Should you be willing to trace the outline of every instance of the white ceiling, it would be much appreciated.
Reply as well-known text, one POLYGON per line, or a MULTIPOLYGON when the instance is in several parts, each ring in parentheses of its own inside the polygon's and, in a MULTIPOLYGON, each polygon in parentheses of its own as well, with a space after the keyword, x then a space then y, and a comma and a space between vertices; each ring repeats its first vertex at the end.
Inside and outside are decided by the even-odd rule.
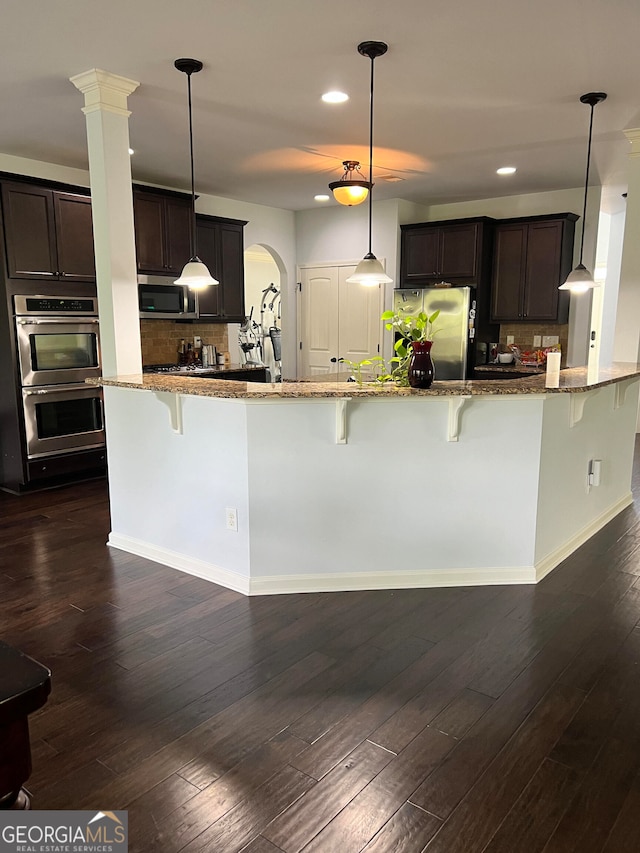
POLYGON ((428 204, 583 186, 589 109, 578 101, 582 92, 605 91, 610 97, 595 109, 592 182, 608 185, 614 208, 625 188, 628 148, 622 129, 640 124, 640 64, 636 59, 640 17, 639 0, 379 0, 172 0, 17 0, 3 4, 0 41, 0 152, 87 169, 83 99, 67 78, 95 67, 140 81, 140 87, 129 99, 133 179, 189 190, 186 77, 172 67, 175 57, 188 56, 204 61, 204 70, 193 77, 196 191, 295 210, 317 206, 312 197, 340 176, 342 159, 368 160, 369 61, 355 49, 360 40, 386 40, 390 51, 375 62, 375 132, 376 198, 398 197, 428 204), (323 105, 319 95, 334 87, 350 93, 351 101, 341 105, 323 105), (505 164, 519 167, 514 177, 498 177, 494 170, 505 164), (384 173, 404 178, 397 184, 380 179, 384 173))

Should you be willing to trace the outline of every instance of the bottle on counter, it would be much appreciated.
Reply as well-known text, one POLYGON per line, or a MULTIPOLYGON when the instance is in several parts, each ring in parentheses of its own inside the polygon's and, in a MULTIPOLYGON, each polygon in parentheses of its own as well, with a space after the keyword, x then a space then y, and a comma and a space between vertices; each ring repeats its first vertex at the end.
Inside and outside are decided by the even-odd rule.
POLYGON ((180 339, 178 347, 178 364, 182 364, 185 363, 186 349, 185 338, 180 339))

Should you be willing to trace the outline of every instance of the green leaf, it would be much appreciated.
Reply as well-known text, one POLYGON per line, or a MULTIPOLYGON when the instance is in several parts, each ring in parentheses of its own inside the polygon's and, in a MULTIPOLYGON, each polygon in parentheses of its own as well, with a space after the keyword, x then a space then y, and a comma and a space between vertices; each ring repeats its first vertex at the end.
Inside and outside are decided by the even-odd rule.
POLYGON ((396 313, 392 310, 388 310, 383 312, 381 316, 381 320, 390 320, 394 318, 395 314, 396 313))

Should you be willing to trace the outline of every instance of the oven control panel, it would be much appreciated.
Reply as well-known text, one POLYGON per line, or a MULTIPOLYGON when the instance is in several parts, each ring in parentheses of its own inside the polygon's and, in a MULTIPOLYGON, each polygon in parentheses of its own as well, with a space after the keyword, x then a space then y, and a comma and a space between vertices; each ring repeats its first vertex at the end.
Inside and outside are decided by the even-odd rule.
POLYGON ((91 297, 87 298, 40 296, 21 296, 15 295, 14 300, 15 312, 17 316, 45 316, 49 315, 68 316, 80 315, 85 316, 97 316, 97 300, 91 297))

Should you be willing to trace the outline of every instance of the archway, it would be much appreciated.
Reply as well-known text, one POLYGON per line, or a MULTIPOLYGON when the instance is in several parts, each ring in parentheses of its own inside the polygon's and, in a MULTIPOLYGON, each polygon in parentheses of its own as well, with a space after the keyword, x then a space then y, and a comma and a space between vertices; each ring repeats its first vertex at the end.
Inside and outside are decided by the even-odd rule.
POLYGON ((286 309, 283 305, 282 294, 285 289, 284 265, 276 252, 269 247, 259 244, 253 244, 244 250, 245 289, 244 293, 246 321, 238 330, 240 356, 244 363, 263 363, 268 367, 272 381, 278 381, 281 377, 281 341, 283 306, 286 315, 286 309))

